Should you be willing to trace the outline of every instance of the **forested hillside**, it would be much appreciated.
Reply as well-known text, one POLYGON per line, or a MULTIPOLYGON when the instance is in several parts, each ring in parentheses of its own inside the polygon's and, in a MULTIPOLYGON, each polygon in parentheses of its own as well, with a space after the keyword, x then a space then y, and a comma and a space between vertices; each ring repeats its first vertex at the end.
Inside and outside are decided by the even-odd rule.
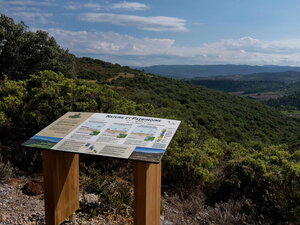
POLYGON ((197 81, 206 80, 214 80, 218 81, 219 80, 240 81, 250 82, 252 81, 256 82, 259 81, 278 82, 287 83, 287 84, 291 83, 295 83, 300 81, 300 72, 294 71, 285 71, 283 72, 268 72, 254 73, 242 75, 239 74, 235 75, 220 76, 204 77, 197 77, 190 79, 193 80, 197 81))
MULTIPOLYGON (((180 205, 181 218, 166 207, 163 211, 165 216, 177 224, 300 224, 300 121, 286 116, 267 106, 251 100, 192 85, 186 82, 161 77, 91 58, 77 58, 58 46, 54 39, 49 37, 47 33, 39 31, 29 33, 23 23, 15 24, 12 19, 0 15, 0 63, 1 69, 0 100, 0 178, 4 178, 12 167, 15 172, 15 176, 36 174, 41 172, 41 161, 39 152, 22 148, 20 144, 41 129, 68 111, 105 112, 160 117, 183 120, 163 160, 163 200, 173 206, 180 205), (42 61, 37 58, 34 50, 39 47, 45 54, 42 61), (40 44, 32 49, 27 46, 35 40, 40 44), (49 58, 46 50, 57 53, 49 58), (60 58, 66 59, 62 67, 60 58)), ((132 180, 128 174, 131 165, 123 161, 101 158, 81 157, 81 177, 85 181, 83 187, 85 191, 94 193, 100 197, 102 201, 90 207, 84 205, 84 210, 90 212, 91 216, 117 213, 125 218, 130 218, 132 214, 132 194, 130 187, 132 180)))
POLYGON ((287 85, 283 82, 277 81, 268 81, 264 80, 250 81, 239 80, 225 79, 198 79, 197 78, 189 80, 190 83, 197 86, 204 86, 211 89, 218 90, 225 92, 242 92, 243 94, 252 93, 271 92, 269 91, 276 92, 284 91, 287 85))
POLYGON ((300 81, 299 83, 300 75, 298 72, 286 71, 288 72, 272 73, 264 73, 240 76, 226 76, 222 77, 200 78, 195 78, 187 81, 192 84, 198 86, 204 86, 211 89, 218 90, 240 96, 256 99, 285 113, 292 116, 299 117, 300 102, 300 81))
MULTIPOLYGON (((298 122, 296 121, 286 120, 286 117, 268 107, 262 104, 251 101, 244 98, 232 96, 200 87, 193 87, 192 85, 177 81, 159 77, 138 76, 130 79, 124 78, 120 78, 112 82, 112 85, 125 88, 118 90, 122 92, 132 100, 139 103, 151 103, 162 116, 173 116, 191 122, 194 127, 205 130, 209 134, 220 139, 230 142, 234 141, 248 145, 253 142, 258 143, 262 142, 272 144, 281 143, 288 139, 290 129, 294 129, 293 133, 299 135, 298 122)), ((287 143, 297 144, 295 138, 296 143, 290 140, 287 143)))
POLYGON ((293 113, 294 114, 298 115, 299 118, 300 116, 300 82, 299 82, 288 85, 285 89, 284 91, 285 95, 281 97, 276 99, 272 99, 266 102, 267 104, 280 110, 283 111, 287 112, 289 114, 293 113))

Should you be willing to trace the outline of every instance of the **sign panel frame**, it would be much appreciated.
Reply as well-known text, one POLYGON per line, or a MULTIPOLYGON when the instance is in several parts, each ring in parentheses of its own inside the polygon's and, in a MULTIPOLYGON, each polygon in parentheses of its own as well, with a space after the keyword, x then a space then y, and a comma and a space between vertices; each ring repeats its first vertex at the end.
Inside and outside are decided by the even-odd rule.
POLYGON ((168 146, 180 124, 180 121, 167 119, 129 115, 104 113, 74 112, 68 112, 22 144, 23 146, 58 151, 118 158, 154 163, 159 163, 168 146))

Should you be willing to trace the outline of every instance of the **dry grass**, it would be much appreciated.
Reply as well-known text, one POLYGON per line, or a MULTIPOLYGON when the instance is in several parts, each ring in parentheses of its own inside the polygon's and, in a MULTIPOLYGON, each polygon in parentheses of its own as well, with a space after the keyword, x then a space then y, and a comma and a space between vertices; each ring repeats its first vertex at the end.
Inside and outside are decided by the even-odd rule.
POLYGON ((107 79, 108 82, 110 82, 119 78, 134 78, 135 76, 135 74, 123 72, 119 72, 121 73, 118 73, 118 75, 112 78, 107 79))
POLYGON ((178 195, 172 196, 165 196, 163 199, 163 217, 166 222, 163 224, 182 225, 269 225, 262 219, 264 218, 254 220, 250 215, 247 215, 243 212, 245 203, 244 201, 231 201, 218 203, 213 206, 208 206, 205 201, 203 194, 199 194, 196 196, 191 196, 185 199, 180 199, 178 195))
POLYGON ((1 154, 0 157, 0 179, 5 179, 10 178, 13 174, 13 168, 10 163, 11 162, 5 161, 7 162, 3 162, 1 159, 1 154))

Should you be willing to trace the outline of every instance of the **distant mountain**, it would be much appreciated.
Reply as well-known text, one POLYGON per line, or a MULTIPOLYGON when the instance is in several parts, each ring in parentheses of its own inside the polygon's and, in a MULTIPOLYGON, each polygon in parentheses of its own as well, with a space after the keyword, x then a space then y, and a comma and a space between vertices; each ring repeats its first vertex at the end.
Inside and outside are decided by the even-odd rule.
POLYGON ((159 65, 147 67, 141 67, 137 69, 150 73, 163 76, 170 77, 177 79, 188 79, 198 77, 224 76, 233 75, 242 75, 258 73, 264 73, 268 72, 272 73, 276 72, 295 71, 300 72, 300 67, 284 66, 269 65, 261 66, 239 65, 227 65, 159 65))
POLYGON ((222 80, 227 79, 225 80, 245 81, 272 81, 277 82, 292 83, 299 82, 300 80, 300 72, 294 71, 286 71, 282 72, 266 72, 250 74, 242 75, 232 75, 226 76, 206 77, 198 77, 198 79, 203 79, 218 80, 222 80))

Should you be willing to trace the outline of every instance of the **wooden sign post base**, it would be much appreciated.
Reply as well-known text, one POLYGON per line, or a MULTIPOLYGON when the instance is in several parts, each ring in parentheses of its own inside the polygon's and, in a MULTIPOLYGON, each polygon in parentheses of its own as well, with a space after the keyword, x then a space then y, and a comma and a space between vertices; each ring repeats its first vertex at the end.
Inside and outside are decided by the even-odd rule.
POLYGON ((45 217, 46 225, 59 225, 64 221, 71 215, 79 208, 79 155, 71 153, 65 153, 61 152, 44 150, 42 154, 43 158, 44 193, 45 203, 45 217))
POLYGON ((134 225, 160 225, 160 210, 161 202, 160 204, 161 192, 161 163, 157 164, 148 163, 142 162, 135 162, 134 165, 134 225))
MULTIPOLYGON (((43 153, 43 171, 44 181, 45 203, 45 215, 46 225, 59 225, 75 212, 79 207, 79 156, 78 154, 44 150, 43 153)), ((141 162, 134 162, 134 225, 160 225, 161 172, 161 163, 157 164, 141 162)))

